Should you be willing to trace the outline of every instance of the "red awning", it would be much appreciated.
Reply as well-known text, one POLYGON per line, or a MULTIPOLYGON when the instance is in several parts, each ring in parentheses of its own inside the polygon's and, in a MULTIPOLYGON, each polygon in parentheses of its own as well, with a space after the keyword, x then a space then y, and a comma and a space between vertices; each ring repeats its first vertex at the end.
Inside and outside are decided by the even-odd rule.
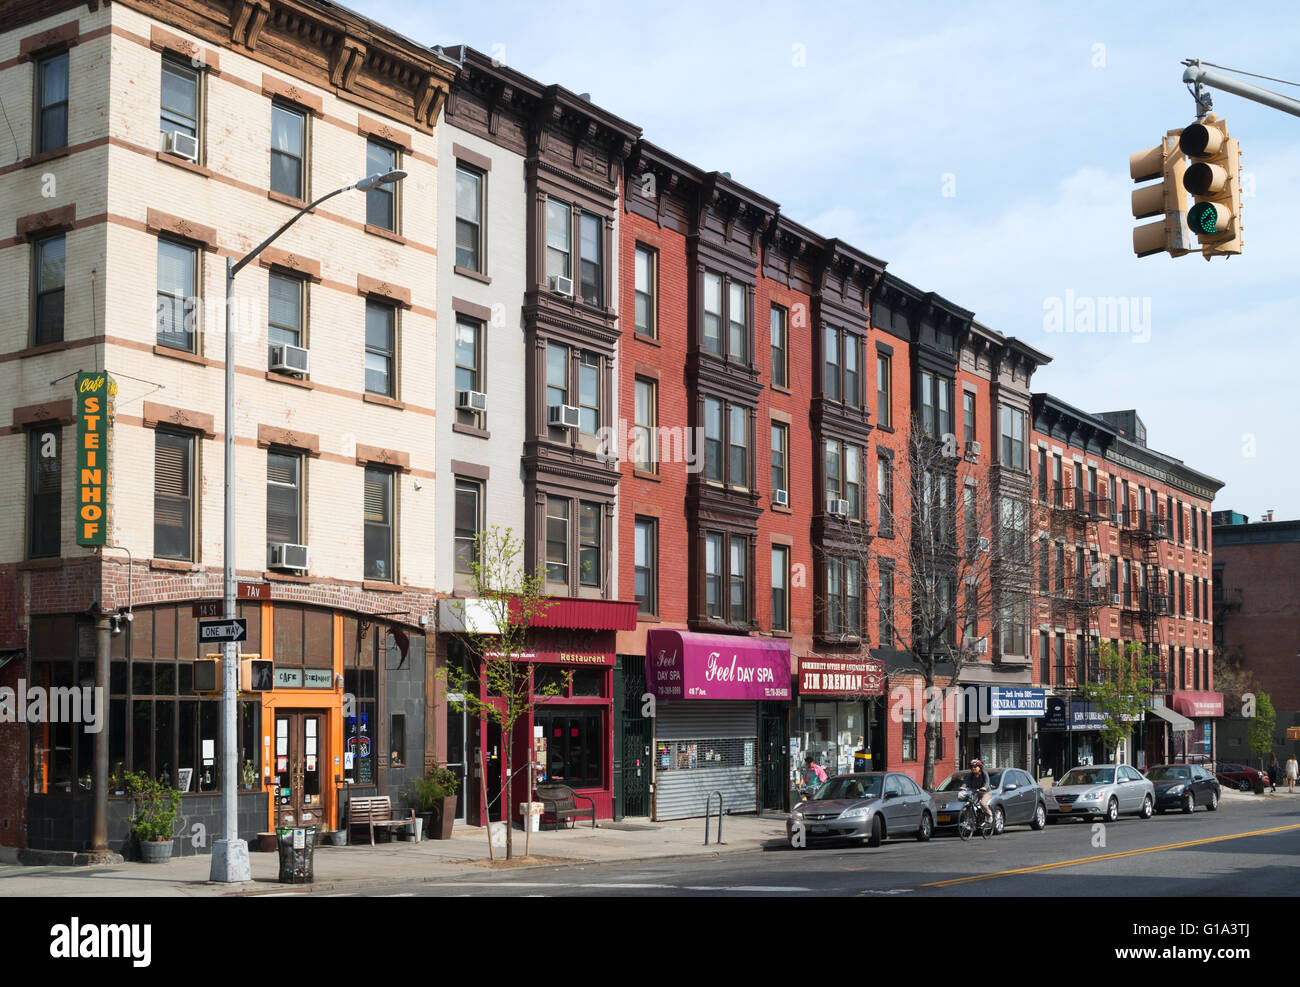
POLYGON ((592 630, 635 630, 637 623, 637 605, 635 601, 616 601, 557 597, 548 599, 546 610, 532 620, 530 626, 541 627, 592 630))
POLYGON ((1224 695, 1216 692, 1181 690, 1172 693, 1172 704, 1175 711, 1189 718, 1220 717, 1224 716, 1224 695))

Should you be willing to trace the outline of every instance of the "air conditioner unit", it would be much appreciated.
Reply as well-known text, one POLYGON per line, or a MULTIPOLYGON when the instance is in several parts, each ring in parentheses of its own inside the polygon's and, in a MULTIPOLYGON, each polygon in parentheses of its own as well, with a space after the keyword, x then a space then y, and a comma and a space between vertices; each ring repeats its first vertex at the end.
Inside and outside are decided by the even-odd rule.
POLYGON ((1169 606, 1169 601, 1167 597, 1159 596, 1155 600, 1155 609, 1157 613, 1164 614, 1168 612, 1169 606))
POLYGON ((574 284, 572 279, 556 275, 553 275, 548 278, 548 287, 554 293, 566 296, 571 298, 574 294, 574 284))
POLYGON ((1117 525, 1124 525, 1124 516, 1123 512, 1115 512, 1113 516, 1113 523, 1117 525))
POLYGON ((787 490, 778 488, 773 491, 773 502, 774 506, 789 507, 789 498, 787 490))
POLYGON ((458 410, 477 412, 486 412, 486 393, 470 390, 457 390, 457 406, 458 410))
POLYGON ((580 410, 577 406, 561 405, 549 405, 548 410, 548 426, 570 429, 577 429, 580 425, 580 410))
POLYGON ((1122 601, 1122 595, 1118 593, 1112 593, 1111 596, 1111 605, 1117 607, 1121 605, 1122 601))
POLYGON ((309 551, 307 546, 287 543, 273 543, 268 546, 268 564, 271 569, 290 569, 304 571, 308 568, 309 551))
POLYGON ((1155 535, 1162 538, 1167 536, 1167 522, 1163 519, 1153 519, 1151 523, 1152 530, 1155 535))
POLYGON ((827 505, 827 513, 831 515, 840 516, 847 516, 849 509, 849 505, 847 500, 839 498, 828 498, 827 505))
POLYGON ((197 162, 199 148, 197 138, 179 131, 172 131, 164 134, 164 151, 183 158, 192 162, 197 162))
POLYGON ((978 462, 981 455, 982 449, 981 443, 977 441, 970 441, 965 444, 965 458, 972 462, 978 462))
POLYGON ((287 344, 271 344, 270 367, 271 371, 299 374, 309 374, 309 349, 287 344))

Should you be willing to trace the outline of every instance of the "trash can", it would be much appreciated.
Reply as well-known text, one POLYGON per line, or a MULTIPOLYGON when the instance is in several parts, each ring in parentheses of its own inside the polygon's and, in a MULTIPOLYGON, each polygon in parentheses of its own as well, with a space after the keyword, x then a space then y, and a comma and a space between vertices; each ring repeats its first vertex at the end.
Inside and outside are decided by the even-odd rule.
POLYGON ((279 856, 279 883, 298 884, 314 883, 314 851, 316 836, 316 827, 300 827, 277 829, 279 856))

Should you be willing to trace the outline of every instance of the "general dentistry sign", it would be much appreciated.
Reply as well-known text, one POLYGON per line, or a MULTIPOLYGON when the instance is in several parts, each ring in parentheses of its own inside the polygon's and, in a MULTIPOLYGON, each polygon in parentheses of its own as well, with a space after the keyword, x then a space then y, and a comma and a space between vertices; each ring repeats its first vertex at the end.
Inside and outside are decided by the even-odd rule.
POLYGON ((112 432, 117 385, 105 371, 79 373, 76 378, 77 414, 77 488, 78 492, 76 534, 78 546, 101 546, 107 544, 112 519, 111 504, 112 473, 111 468, 112 432))

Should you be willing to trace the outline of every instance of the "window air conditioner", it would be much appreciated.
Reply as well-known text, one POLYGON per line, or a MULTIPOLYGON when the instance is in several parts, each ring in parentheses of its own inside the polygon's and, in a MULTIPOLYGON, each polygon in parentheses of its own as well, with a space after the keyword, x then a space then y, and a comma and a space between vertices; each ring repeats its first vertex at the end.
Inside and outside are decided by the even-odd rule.
POLYGON ((971 441, 966 443, 965 448, 965 458, 972 462, 978 462, 981 455, 982 449, 981 443, 977 441, 971 441))
POLYGON ((486 393, 470 390, 457 390, 457 409, 474 412, 486 412, 486 393))
POLYGON ((574 294, 574 284, 571 278, 553 275, 548 278, 548 287, 554 293, 572 298, 574 294))
POLYGON ((849 505, 847 500, 839 498, 828 498, 827 505, 827 513, 831 515, 840 516, 847 516, 849 509, 849 505))
POLYGON ((563 405, 550 405, 548 409, 548 426, 570 429, 577 429, 580 425, 580 410, 577 406, 563 405))
POLYGON ((270 366, 271 371, 299 374, 307 374, 309 370, 309 350, 305 348, 286 344, 273 344, 271 347, 270 366))
POLYGON ((1122 598, 1121 594, 1117 593, 1113 593, 1111 596, 1111 605, 1116 607, 1120 606, 1122 602, 1122 598))
POLYGON ((784 489, 775 489, 773 492, 773 503, 775 506, 788 507, 789 503, 788 491, 784 489))
POLYGON ((197 138, 180 131, 172 131, 164 134, 164 151, 193 162, 197 162, 198 152, 198 145, 197 138))
POLYGON ((308 547, 303 545, 284 543, 273 543, 268 546, 269 567, 276 569, 290 569, 304 571, 308 568, 308 547))

